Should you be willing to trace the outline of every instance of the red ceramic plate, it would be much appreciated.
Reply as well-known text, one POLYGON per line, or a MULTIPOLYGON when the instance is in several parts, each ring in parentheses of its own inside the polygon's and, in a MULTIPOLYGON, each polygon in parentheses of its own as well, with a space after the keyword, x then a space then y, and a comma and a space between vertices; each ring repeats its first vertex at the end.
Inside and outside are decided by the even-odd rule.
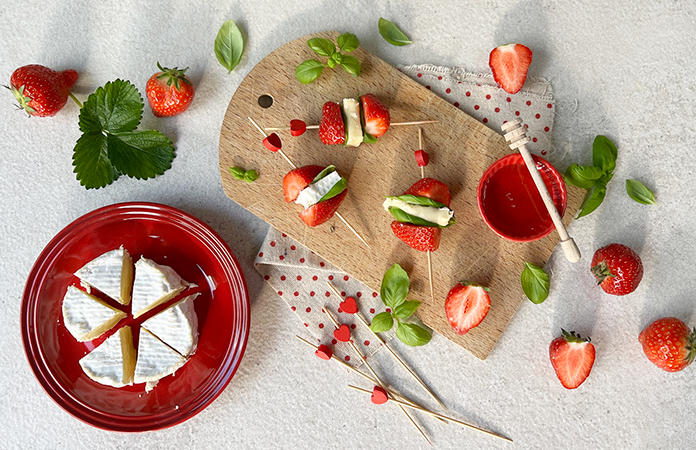
POLYGON ((98 209, 76 220, 60 232, 46 247, 31 270, 24 293, 21 313, 23 342, 28 360, 38 380, 50 396, 65 410, 82 421, 103 429, 130 432, 160 429, 180 423, 204 409, 225 389, 240 363, 248 338, 250 319, 250 307, 245 279, 237 261, 228 246, 213 230, 196 218, 169 206, 150 203, 122 203, 98 209), (101 341, 82 343, 75 340, 63 324, 61 304, 68 285, 79 283, 73 273, 96 256, 124 245, 135 261, 142 255, 170 266, 186 280, 198 284, 201 294, 194 303, 198 318, 199 343, 195 353, 186 364, 172 376, 165 377, 151 392, 145 393, 144 384, 115 388, 94 382, 83 373, 78 361, 101 341))

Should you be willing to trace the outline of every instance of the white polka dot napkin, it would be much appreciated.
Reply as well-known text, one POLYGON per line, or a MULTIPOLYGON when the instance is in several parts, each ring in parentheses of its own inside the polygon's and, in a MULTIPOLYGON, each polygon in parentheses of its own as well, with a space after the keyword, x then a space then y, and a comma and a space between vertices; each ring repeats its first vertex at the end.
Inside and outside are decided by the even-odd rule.
MULTIPOLYGON (((365 355, 371 355, 381 347, 370 331, 365 328, 355 316, 339 311, 339 305, 347 295, 354 297, 361 312, 369 323, 376 314, 386 310, 377 293, 325 261, 297 242, 271 227, 255 261, 257 270, 298 317, 302 328, 314 337, 317 345, 321 343, 330 346, 336 356, 359 365, 362 361, 348 345, 337 340, 333 333, 335 328, 328 316, 322 312, 323 307, 329 309, 341 324, 346 324, 350 327, 353 340, 365 355), (342 297, 338 297, 326 284, 330 281, 340 292, 342 297)), ((528 79, 523 89, 518 94, 508 94, 497 86, 491 75, 469 73, 460 68, 450 68, 427 65, 398 67, 404 73, 483 123, 500 133, 500 127, 504 122, 516 117, 522 118, 532 140, 528 145, 529 150, 548 158, 552 148, 550 139, 555 109, 551 86, 545 79, 528 79)), ((382 333, 385 340, 392 339, 393 333, 382 333)), ((303 332, 298 327, 298 335, 303 332)))

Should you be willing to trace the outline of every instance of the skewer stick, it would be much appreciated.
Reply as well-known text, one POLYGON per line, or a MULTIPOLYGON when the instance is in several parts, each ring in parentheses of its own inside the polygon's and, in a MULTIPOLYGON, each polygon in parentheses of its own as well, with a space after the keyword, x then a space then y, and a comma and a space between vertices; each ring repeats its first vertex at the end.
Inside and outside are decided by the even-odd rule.
MULTIPOLYGON (((336 212, 335 215, 346 224, 347 227, 371 250, 373 249, 366 241, 344 217, 338 212, 336 212)), ((265 130, 259 126, 251 117, 248 117, 249 121, 259 130, 264 137, 269 137, 265 130)), ((281 155, 289 164, 295 170, 297 167, 285 154, 280 148, 278 151, 281 155)))
MULTIPOLYGON (((428 268, 429 280, 429 284, 431 296, 431 300, 433 305, 435 304, 434 293, 433 280, 432 263, 431 252, 429 249, 427 252, 428 268)), ((424 150, 423 148, 422 133, 422 129, 418 127, 419 150, 424 150)), ((421 174, 421 179, 425 177, 424 170, 424 166, 420 166, 421 174)))
POLYGON ((531 140, 527 135, 526 128, 522 125, 522 121, 519 117, 512 120, 503 124, 501 128, 505 134, 505 138, 509 143, 511 149, 518 149, 523 158, 526 165, 539 192, 549 214, 560 237, 560 244, 568 261, 572 263, 578 262, 581 258, 580 252, 574 240, 570 237, 549 193, 547 188, 538 171, 531 154, 525 144, 531 140))
MULTIPOLYGON (((458 424, 475 430, 480 431, 485 433, 505 440, 510 442, 514 442, 510 438, 500 435, 488 430, 474 426, 465 422, 430 411, 424 408, 414 406, 410 404, 397 399, 393 399, 393 401, 401 405, 423 412, 432 416, 458 424)), ((372 394, 372 391, 367 390, 351 385, 347 386, 361 392, 372 394)), ((390 392, 387 390, 388 394, 390 392)))
MULTIPOLYGON (((369 330, 372 334, 391 354, 402 366, 416 381, 421 386, 443 409, 447 409, 445 405, 438 399, 419 377, 398 355, 385 340, 382 339, 377 333, 372 330, 366 320, 362 315, 359 309, 355 314, 363 326, 369 330)), ((340 299, 342 297, 339 292, 333 284, 329 282, 327 284, 340 299)))
MULTIPOLYGON (((390 123, 390 126, 407 126, 424 124, 437 123, 437 120, 425 120, 421 121, 399 122, 390 123)), ((266 131, 287 131, 291 129, 290 127, 269 127, 264 129, 266 131)), ((305 127, 307 130, 314 129, 319 129, 319 125, 309 125, 305 127)))
MULTIPOLYGON (((383 382, 368 362, 365 356, 355 344, 351 338, 347 341, 353 350, 363 362, 377 382, 377 384, 387 391, 390 398, 395 398, 389 392, 383 382)), ((399 407, 413 425, 420 433, 427 442, 432 446, 432 443, 420 427, 403 407, 403 405, 399 402, 399 407)), ((324 307, 323 309, 337 330, 340 326, 331 312, 324 307)))

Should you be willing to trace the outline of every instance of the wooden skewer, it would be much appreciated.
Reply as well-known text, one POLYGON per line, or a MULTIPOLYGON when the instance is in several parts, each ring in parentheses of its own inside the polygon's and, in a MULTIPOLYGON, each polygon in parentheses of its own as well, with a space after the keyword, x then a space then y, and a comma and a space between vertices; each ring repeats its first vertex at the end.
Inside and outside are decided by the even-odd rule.
MULTIPOLYGON (((373 249, 367 242, 343 216, 338 212, 336 212, 335 215, 346 224, 347 227, 371 250, 373 249)), ((269 137, 265 130, 259 126, 251 117, 248 117, 249 121, 259 130, 264 137, 269 137)), ((280 148, 278 151, 281 155, 289 164, 295 170, 297 167, 285 154, 280 148)))
MULTIPOLYGON (((445 405, 441 402, 420 378, 399 356, 391 347, 390 345, 371 329, 367 321, 362 315, 359 309, 355 314, 363 326, 369 330, 372 334, 390 353, 402 366, 416 381, 421 386, 443 409, 447 409, 445 405)), ((340 293, 332 283, 327 282, 328 285, 340 299, 342 297, 340 293)))
MULTIPOLYGON (((434 293, 433 280, 432 263, 431 252, 429 249, 427 252, 428 268, 429 280, 429 284, 431 296, 431 300, 433 305, 435 304, 434 293)), ((424 150, 423 148, 422 133, 422 129, 418 127, 419 150, 424 150)), ((421 179, 425 178, 424 170, 424 166, 420 166, 421 174, 421 179)))
POLYGON ((569 235, 555 206, 546 186, 539 173, 531 154, 525 144, 531 140, 527 135, 526 128, 522 125, 522 121, 519 117, 514 119, 505 123, 501 126, 505 138, 509 143, 510 148, 519 150, 546 207, 560 237, 560 244, 568 261, 572 263, 578 262, 581 258, 580 252, 574 240, 569 235))
MULTIPOLYGON (((387 391, 390 398, 394 398, 387 389, 385 384, 379 377, 369 363, 364 355, 351 339, 347 340, 353 350, 363 362, 377 382, 377 384, 387 391)), ((403 413, 420 433, 427 442, 432 446, 432 443, 420 427, 404 408, 400 402, 399 407, 403 413)), ((337 330, 340 326, 331 312, 325 308, 323 308, 323 312, 325 312, 337 330)))
MULTIPOLYGON (((514 442, 510 438, 500 435, 488 430, 474 426, 465 422, 430 411, 424 408, 413 406, 413 405, 394 398, 393 401, 401 405, 423 412, 432 416, 458 424, 475 430, 480 431, 485 433, 505 440, 510 442, 514 442)), ((348 386, 355 390, 365 393, 372 394, 372 391, 367 390, 351 385, 348 386)), ((385 389, 388 393, 390 392, 385 389)))
MULTIPOLYGON (((390 126, 407 126, 424 124, 437 123, 437 120, 425 120, 421 121, 399 122, 390 123, 390 126)), ((291 129, 290 127, 269 127, 264 129, 266 131, 287 131, 291 129)), ((309 125, 305 127, 307 130, 314 129, 319 129, 319 125, 309 125)))

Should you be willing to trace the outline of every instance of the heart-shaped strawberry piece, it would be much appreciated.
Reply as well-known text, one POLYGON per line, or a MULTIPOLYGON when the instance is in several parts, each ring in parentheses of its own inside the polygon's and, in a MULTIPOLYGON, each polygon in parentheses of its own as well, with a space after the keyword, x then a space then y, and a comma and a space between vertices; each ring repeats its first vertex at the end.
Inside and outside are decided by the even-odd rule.
POLYGON ((424 167, 428 165, 429 161, 429 157, 428 153, 423 150, 417 150, 415 153, 415 158, 417 163, 419 167, 424 167))
POLYGON ((354 297, 347 297, 343 302, 339 304, 340 309, 344 312, 350 314, 355 314, 358 310, 357 303, 354 297))
POLYGON ((306 130, 306 123, 303 121, 298 119, 294 119, 290 121, 290 129, 291 135, 295 137, 304 134, 306 130))
POLYGON ((383 404, 387 402, 389 398, 387 393, 385 389, 379 386, 374 386, 371 398, 372 403, 377 404, 383 404))
POLYGON ((332 357, 333 353, 331 349, 327 346, 323 344, 319 346, 315 352, 315 355, 320 358, 324 360, 330 360, 332 357))
POLYGON ((272 152, 276 152, 282 148, 282 143, 279 137, 276 133, 272 133, 263 140, 263 145, 272 152))
POLYGON ((334 337, 338 340, 342 342, 346 342, 350 341, 351 335, 350 329, 347 324, 342 324, 338 329, 334 330, 334 337))

